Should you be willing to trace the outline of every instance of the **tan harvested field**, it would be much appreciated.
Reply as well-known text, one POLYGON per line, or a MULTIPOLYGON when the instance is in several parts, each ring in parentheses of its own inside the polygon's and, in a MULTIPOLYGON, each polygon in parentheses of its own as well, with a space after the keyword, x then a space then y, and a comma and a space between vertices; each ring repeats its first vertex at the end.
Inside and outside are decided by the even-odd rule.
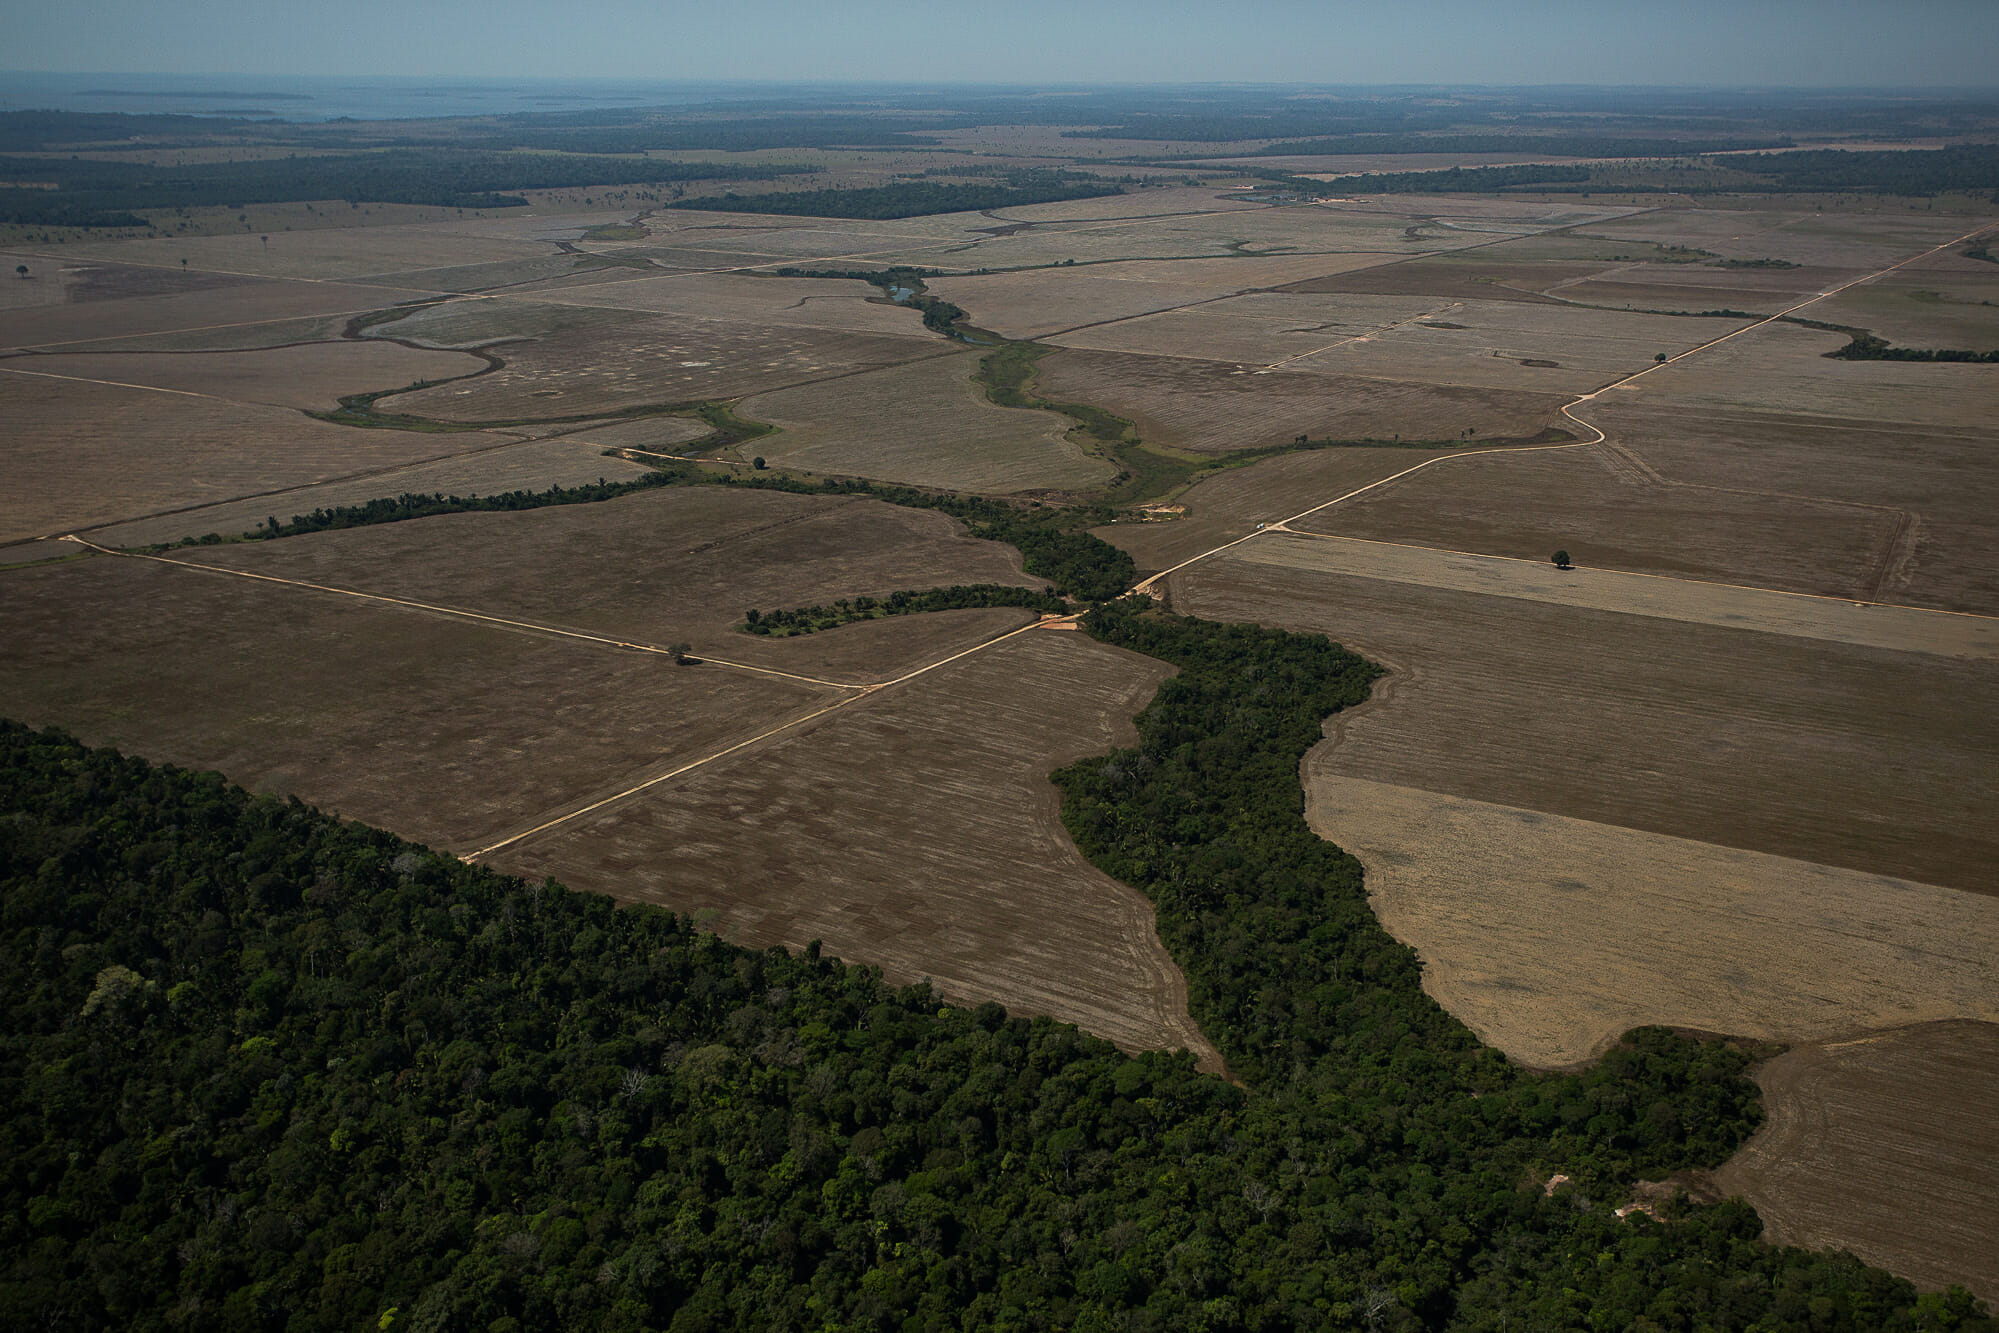
POLYGON ((779 433, 744 444, 776 465, 839 475, 856 475, 909 484, 992 493, 1084 488, 1110 480, 1117 468, 1102 459, 1089 457, 1067 439, 1071 420, 1052 412, 993 406, 973 379, 981 357, 974 351, 747 398, 738 407, 744 417, 777 425, 779 433))
MULTIPOLYGON (((1548 561, 1489 556, 1337 537, 1299 538, 1273 534, 1230 551, 1229 558, 1243 562, 1551 604, 1865 647, 1964 659, 1999 661, 1999 620, 1726 584, 1597 569, 1559 570, 1548 561)), ((1461 466, 1455 461, 1430 471, 1461 466)))
POLYGON ((1315 439, 1454 440, 1473 430, 1479 439, 1532 438, 1556 422, 1565 394, 1474 388, 1284 369, 1261 374, 1242 374, 1237 364, 1158 356, 1064 349, 1037 362, 1037 391, 1050 399, 1097 404, 1133 421, 1143 439, 1183 449, 1217 453, 1288 444, 1300 433, 1315 439))
POLYGON ((1809 313, 1815 319, 1865 328, 1896 345, 1990 351, 1999 347, 1999 266, 1949 253, 1880 280, 1856 287, 1814 307, 1809 313))
POLYGON ((602 445, 579 436, 494 445, 489 442, 464 455, 382 470, 354 478, 301 487, 94 530, 92 540, 107 546, 134 546, 169 542, 213 532, 230 537, 261 526, 269 516, 285 520, 321 507, 334 508, 407 493, 426 494, 488 495, 511 490, 545 490, 554 485, 577 486, 605 480, 628 480, 650 471, 643 465, 604 455, 602 445))
POLYGON ((306 343, 340 342, 349 322, 357 312, 252 321, 156 333, 142 333, 129 337, 112 337, 55 345, 50 354, 73 352, 89 354, 139 352, 170 353, 254 351, 306 343))
POLYGON ((155 388, 238 403, 324 410, 334 409, 343 395, 410 383, 461 376, 483 368, 481 360, 458 352, 409 348, 382 341, 321 342, 263 350, 198 352, 69 352, 0 358, 0 370, 32 373, 80 381, 155 388))
POLYGON ((1770 1119, 1745 1148, 1713 1175, 1721 1190, 1744 1195, 1765 1221, 1767 1240, 1812 1248, 1844 1248, 1929 1290, 1960 1283, 1988 1302, 1999 1301, 1999 1173, 1994 1107, 1999 1105, 1999 1028, 1989 1023, 1933 1023, 1856 1040, 1786 1052, 1755 1071, 1770 1119))
POLYGON ((638 315, 587 310, 593 320, 555 336, 503 346, 498 352, 508 363, 499 371, 466 381, 380 399, 380 409, 460 422, 594 414, 653 404, 740 396, 934 355, 934 340, 673 316, 638 315), (597 321, 598 315, 613 315, 616 322, 597 321))
POLYGON ((592 445, 600 449, 630 448, 659 452, 672 452, 712 434, 714 430, 699 417, 651 417, 597 424, 563 436, 572 443, 592 445))
POLYGON ((871 285, 855 280, 790 279, 729 274, 694 274, 638 277, 555 291, 544 289, 535 294, 537 300, 774 325, 934 339, 936 335, 922 326, 920 312, 892 303, 871 285))
POLYGON ((646 491, 600 503, 515 512, 471 513, 189 552, 205 563, 655 644, 687 640, 696 653, 854 683, 886 679, 1033 618, 1019 610, 972 611, 864 623, 833 633, 768 639, 736 631, 746 609, 790 608, 910 588, 982 582, 1040 586, 1023 575, 1012 548, 969 538, 945 515, 862 500, 704 486, 646 491))
POLYGON ((1212 475, 1184 491, 1172 502, 1185 512, 1164 514, 1149 521, 1129 521, 1095 529, 1096 534, 1130 552, 1143 578, 1254 531, 1260 523, 1282 519, 1316 498, 1329 499, 1441 455, 1445 451, 1394 447, 1345 447, 1305 451, 1281 455, 1212 475))
MULTIPOLYGON (((1823 355, 1847 344, 1845 334, 1775 323, 1650 375, 1627 389, 1615 390, 1612 401, 1630 397, 1646 404, 1671 404, 1689 416, 1703 417, 1713 411, 1746 410, 1882 421, 1915 427, 1990 428, 1999 398, 1999 366, 1984 364, 1918 363, 1836 360, 1823 355)), ((1707 324, 1711 321, 1674 320, 1683 324, 1707 324)))
POLYGON ((505 437, 477 434, 426 434, 352 429, 312 420, 291 409, 197 397, 151 389, 120 388, 0 372, 9 428, 0 446, 7 481, 6 500, 0 507, 0 541, 85 528, 381 470, 507 442, 505 437))
POLYGON ((1330 739, 1308 755, 1303 768, 1311 827, 1364 862, 1371 904, 1387 929, 1422 955, 1425 990, 1487 1042, 1533 1067, 1568 1067, 1587 1063, 1634 1025, 1665 1025, 1789 1043, 1835 1039, 1890 1026, 1948 1018, 1999 1021, 1999 898, 1340 775, 1328 769, 1339 741, 1330 739))
POLYGON ((1964 232, 1973 222, 1958 215, 1893 208, 1824 212, 1807 211, 1772 201, 1749 208, 1663 209, 1593 224, 1584 229, 1588 234, 1707 250, 1724 257, 1743 259, 1774 258, 1804 265, 1821 264, 1867 272, 1887 266, 1964 232))
POLYGON ((1749 493, 1670 481, 1611 447, 1595 445, 1569 450, 1469 457, 1416 474, 1304 521, 1302 530, 1546 562, 1555 550, 1566 549, 1579 567, 1578 581, 1604 569, 1628 570, 1838 597, 1895 600, 1895 577, 1907 563, 1903 512, 1891 507, 1768 493, 1749 493))
POLYGON ((848 961, 875 963, 897 982, 928 978, 956 1002, 999 1000, 1015 1011, 1071 1020, 1130 1049, 1189 1047, 1213 1066, 1213 1052, 1185 1015, 1183 983, 1158 941, 1149 902, 1084 862, 1059 826, 1057 793, 1044 776, 1054 766, 1135 738, 1129 720, 1167 672, 1162 664, 1069 634, 1031 633, 821 720, 746 759, 716 763, 494 854, 494 865, 531 876, 554 873, 573 886, 692 911, 739 944, 801 946, 814 938, 848 961))
POLYGON ((1615 266, 1601 260, 1548 261, 1511 259, 1512 246, 1491 246, 1472 253, 1431 255, 1290 284, 1285 290, 1303 294, 1398 295, 1449 299, 1560 304, 1541 292, 1559 282, 1586 277, 1615 266))
POLYGON ((0 712, 36 725, 62 725, 84 740, 194 767, 220 769, 246 786, 283 792, 458 852, 477 847, 534 811, 678 758, 691 758, 826 702, 831 692, 749 673, 667 666, 659 656, 504 630, 407 610, 134 559, 100 558, 3 574, 0 589, 10 631, 0 649, 0 712))
POLYGON ((1031 338, 1292 283, 1302 274, 1319 275, 1382 263, 1392 256, 1360 253, 1264 257, 1245 256, 1164 262, 1144 260, 1099 264, 1078 270, 1041 268, 1005 273, 964 275, 927 280, 928 291, 967 309, 974 324, 1014 338, 1031 338))
POLYGON ((1394 669, 1373 705, 1343 719, 1341 740, 1322 771, 1961 889, 1999 894, 1999 720, 1985 704, 1999 688, 1999 661, 1879 649, 1809 637, 1720 626, 1329 572, 1310 567, 1327 543, 1307 538, 1263 539, 1173 577, 1173 606, 1184 613, 1324 632, 1394 669), (1295 550, 1299 568, 1261 563, 1271 539, 1295 550))
POLYGON ((1238 363, 1250 368, 1294 364, 1301 369, 1330 369, 1333 358, 1313 355, 1362 339, 1372 338, 1406 322, 1427 319, 1442 320, 1456 313, 1459 303, 1443 300, 1402 300, 1374 298, 1362 304, 1283 292, 1249 294, 1116 321, 1108 321, 1052 336, 1049 340, 1068 348, 1129 352, 1238 363))
POLYGON ((360 314, 426 295, 415 290, 361 284, 259 281, 195 290, 71 304, 38 306, 7 312, 0 320, 0 348, 52 348, 150 335, 205 333, 245 329, 271 321, 320 316, 360 314))
MULTIPOLYGON (((1999 429, 1923 428, 1889 420, 1859 420, 1735 410, 1692 414, 1673 406, 1647 404, 1640 394, 1617 394, 1592 404, 1586 412, 1618 442, 1671 481, 1769 491, 1896 508, 1910 515, 1910 527, 1901 544, 1910 558, 1879 590, 1883 599, 1954 610, 1999 614, 1999 536, 1989 518, 1999 504, 1999 480, 1987 464, 1999 442, 1999 429)), ((1758 582, 1753 569, 1742 569, 1740 582, 1758 582)))
POLYGON ((73 305, 165 295, 179 295, 248 285, 251 280, 235 275, 144 265, 86 261, 24 249, 0 249, 0 257, 8 271, 22 265, 29 269, 28 277, 0 284, 0 312, 11 312, 34 307, 73 305))

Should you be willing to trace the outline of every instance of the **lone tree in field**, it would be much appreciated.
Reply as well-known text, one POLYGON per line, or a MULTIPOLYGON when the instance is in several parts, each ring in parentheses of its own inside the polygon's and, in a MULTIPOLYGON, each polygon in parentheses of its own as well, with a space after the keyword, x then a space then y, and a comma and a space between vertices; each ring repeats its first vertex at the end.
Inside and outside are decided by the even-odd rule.
POLYGON ((24 279, 29 278, 29 268, 24 264, 18 264, 16 268, 16 272, 19 278, 24 279))
POLYGON ((755 456, 752 462, 753 470, 766 470, 768 465, 766 459, 762 456, 755 456))
POLYGON ((684 666, 692 664, 693 660, 689 655, 691 644, 684 641, 667 644, 667 650, 676 664, 684 666))
POLYGON ((1569 553, 1566 549, 1556 550, 1551 558, 1554 565, 1559 569, 1567 570, 1573 568, 1569 553))

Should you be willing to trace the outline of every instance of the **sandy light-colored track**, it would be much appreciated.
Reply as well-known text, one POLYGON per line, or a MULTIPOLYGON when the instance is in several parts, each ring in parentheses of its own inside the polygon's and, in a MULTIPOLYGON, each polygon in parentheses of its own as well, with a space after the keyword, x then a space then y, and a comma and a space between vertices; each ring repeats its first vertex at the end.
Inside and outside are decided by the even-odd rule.
POLYGON ((1227 557, 1232 560, 1568 606, 1886 649, 1979 659, 1999 659, 1999 617, 1898 606, 1658 575, 1602 570, 1559 570, 1550 563, 1287 530, 1282 539, 1245 546, 1227 557))

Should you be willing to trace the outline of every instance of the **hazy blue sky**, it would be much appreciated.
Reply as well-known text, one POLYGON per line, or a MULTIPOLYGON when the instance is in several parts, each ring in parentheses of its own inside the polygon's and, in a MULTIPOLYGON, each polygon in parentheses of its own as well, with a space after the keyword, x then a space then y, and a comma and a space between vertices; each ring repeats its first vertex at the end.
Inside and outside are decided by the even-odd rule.
POLYGON ((1999 79, 1999 0, 1371 0, 1367 3, 1172 0, 862 0, 809 4, 793 0, 613 1, 570 6, 540 0, 63 0, 9 0, 0 65, 15 70, 230 73, 1034 82, 1266 81, 1328 83, 1855 85, 1993 86, 1999 79))

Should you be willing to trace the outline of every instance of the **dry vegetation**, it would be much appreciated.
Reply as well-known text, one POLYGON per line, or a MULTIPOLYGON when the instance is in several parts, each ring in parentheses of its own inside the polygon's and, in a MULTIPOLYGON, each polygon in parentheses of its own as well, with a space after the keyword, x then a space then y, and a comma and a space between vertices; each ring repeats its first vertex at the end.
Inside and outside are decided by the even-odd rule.
POLYGON ((1999 1155, 1993 1152, 1991 1109, 1999 1100, 1999 1028, 1989 1023, 1953 1022, 1926 1025, 1847 1042, 1791 1051, 1767 1063, 1757 1073, 1771 1120, 1740 1154, 1714 1175, 1721 1190, 1746 1196, 1766 1222, 1766 1236, 1779 1243, 1849 1250, 1930 1290, 1961 1282, 1989 1302, 1999 1296, 1999 1155))
POLYGON ((69 379, 158 389, 236 403, 327 410, 337 407, 341 396, 372 387, 392 387, 418 380, 461 376, 481 368, 481 361, 461 353, 408 348, 391 342, 318 342, 263 350, 231 352, 116 352, 80 351, 0 359, 0 370, 17 370, 69 379))

